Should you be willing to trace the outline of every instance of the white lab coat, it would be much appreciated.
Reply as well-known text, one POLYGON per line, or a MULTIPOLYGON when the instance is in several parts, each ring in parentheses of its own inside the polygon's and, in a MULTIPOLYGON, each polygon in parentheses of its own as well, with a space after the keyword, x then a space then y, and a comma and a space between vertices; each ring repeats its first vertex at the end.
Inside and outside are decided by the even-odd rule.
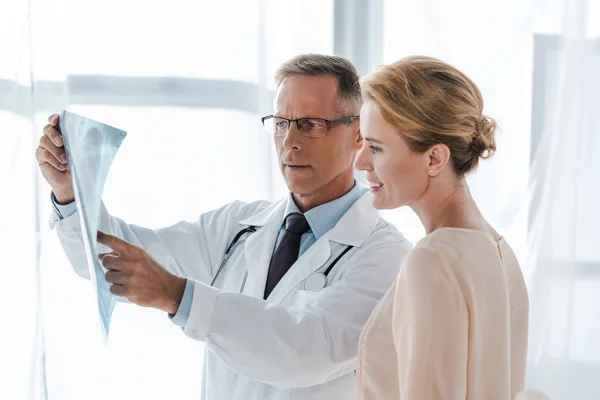
MULTIPOLYGON (((355 375, 358 340, 363 326, 377 303, 397 276, 401 260, 412 247, 395 227, 379 217, 371 202, 371 193, 366 193, 346 212, 337 225, 316 241, 294 264, 265 301, 263 296, 268 268, 286 204, 284 200, 274 203, 264 201, 251 203, 233 202, 217 210, 203 214, 195 223, 181 222, 168 228, 153 230, 132 225, 113 217, 102 207, 99 229, 117 236, 142 247, 173 273, 194 280, 194 293, 190 316, 183 330, 190 338, 206 343, 202 398, 212 400, 318 399, 323 400, 353 399, 355 395, 355 375), (303 291, 303 282, 312 272, 324 270, 348 245, 354 246, 329 273, 327 287, 319 292, 303 291), (250 225, 258 227, 257 231, 243 237, 212 288, 209 284, 223 258, 225 250, 237 232, 250 225)), ((51 225, 56 227, 60 241, 74 269, 80 276, 89 279, 78 215, 61 220, 54 216, 51 225)))

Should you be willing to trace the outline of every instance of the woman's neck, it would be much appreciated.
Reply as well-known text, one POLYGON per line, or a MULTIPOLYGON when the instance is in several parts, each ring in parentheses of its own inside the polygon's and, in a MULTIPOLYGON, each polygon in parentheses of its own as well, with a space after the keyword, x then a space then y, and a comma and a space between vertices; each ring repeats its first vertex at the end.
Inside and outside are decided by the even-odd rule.
POLYGON ((422 222, 428 234, 442 227, 454 227, 486 231, 490 231, 490 227, 482 215, 473 199, 468 186, 464 178, 458 178, 454 180, 449 179, 445 182, 441 181, 430 185, 422 198, 413 204, 411 206, 422 222))

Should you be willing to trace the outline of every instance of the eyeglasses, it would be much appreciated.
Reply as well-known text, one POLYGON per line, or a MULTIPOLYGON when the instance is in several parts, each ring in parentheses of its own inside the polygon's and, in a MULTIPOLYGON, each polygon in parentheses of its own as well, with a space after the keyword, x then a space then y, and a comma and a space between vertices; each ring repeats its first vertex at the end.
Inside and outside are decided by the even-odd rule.
POLYGON ((348 116, 333 120, 328 120, 320 118, 311 118, 289 119, 272 115, 268 115, 261 119, 266 132, 276 136, 284 136, 288 131, 292 122, 296 123, 298 129, 303 136, 313 138, 320 138, 325 136, 329 128, 338 125, 350 123, 360 118, 357 116, 348 116))

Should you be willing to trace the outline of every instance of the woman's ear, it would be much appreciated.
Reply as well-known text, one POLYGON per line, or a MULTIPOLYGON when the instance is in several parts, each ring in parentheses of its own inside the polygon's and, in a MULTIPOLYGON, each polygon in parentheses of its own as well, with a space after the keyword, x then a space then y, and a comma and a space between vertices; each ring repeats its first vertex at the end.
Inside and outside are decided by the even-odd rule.
POLYGON ((450 150, 445 144, 437 144, 428 149, 429 159, 428 172, 430 176, 435 176, 439 174, 445 167, 448 163, 451 155, 450 150))

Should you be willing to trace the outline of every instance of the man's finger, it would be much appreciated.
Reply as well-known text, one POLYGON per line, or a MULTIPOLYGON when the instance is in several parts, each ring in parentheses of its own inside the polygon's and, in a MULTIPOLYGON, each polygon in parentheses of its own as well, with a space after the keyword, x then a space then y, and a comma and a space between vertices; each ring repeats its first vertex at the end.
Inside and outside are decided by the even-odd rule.
POLYGON ((97 239, 98 243, 102 244, 110 248, 115 251, 119 254, 122 255, 126 254, 131 251, 134 246, 123 240, 115 236, 99 231, 98 231, 97 235, 97 239))
POLYGON ((64 143, 62 137, 60 133, 56 128, 55 126, 50 125, 46 125, 43 129, 43 131, 44 135, 48 136, 56 146, 60 147, 64 145, 64 143))
POLYGON ((63 146, 58 146, 51 140, 49 136, 43 134, 40 139, 40 147, 50 152, 57 160, 63 164, 68 164, 68 159, 65 150, 63 146))
POLYGON ((112 252, 112 253, 99 254, 99 259, 103 267, 110 270, 115 270, 119 271, 123 269, 123 260, 119 258, 119 257, 116 253, 112 252))
POLYGON ((59 161, 47 150, 39 146, 36 150, 35 156, 37 161, 40 166, 46 163, 52 165, 56 169, 62 172, 66 171, 68 165, 63 164, 59 161))
POLYGON ((48 117, 48 121, 51 125, 55 126, 58 125, 59 119, 59 114, 55 113, 53 114, 52 114, 48 117))
POLYGON ((127 291, 126 287, 123 285, 115 284, 110 286, 110 292, 114 295, 122 297, 126 297, 127 291))
POLYGON ((120 271, 114 270, 108 270, 105 275, 105 277, 106 281, 112 284, 124 285, 127 283, 129 276, 120 271))

